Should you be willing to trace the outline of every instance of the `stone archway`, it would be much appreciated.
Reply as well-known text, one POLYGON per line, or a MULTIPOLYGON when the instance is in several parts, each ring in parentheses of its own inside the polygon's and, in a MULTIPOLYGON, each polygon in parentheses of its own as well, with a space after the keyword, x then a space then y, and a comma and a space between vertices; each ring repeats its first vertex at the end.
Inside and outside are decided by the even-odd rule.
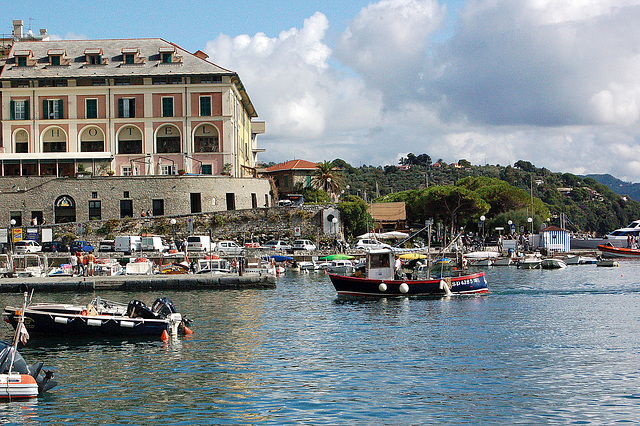
POLYGON ((194 133, 194 143, 193 152, 197 153, 220 152, 219 133, 217 128, 211 124, 204 124, 199 126, 194 133))
POLYGON ((66 195, 62 195, 56 199, 54 205, 54 209, 55 223, 67 223, 76 221, 76 204, 74 200, 71 196, 66 195))

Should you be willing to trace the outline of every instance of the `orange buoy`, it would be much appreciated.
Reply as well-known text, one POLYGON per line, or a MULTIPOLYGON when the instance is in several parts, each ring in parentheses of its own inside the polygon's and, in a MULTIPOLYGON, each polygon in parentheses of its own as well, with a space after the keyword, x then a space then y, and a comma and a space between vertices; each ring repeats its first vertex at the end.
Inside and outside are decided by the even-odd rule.
POLYGON ((165 330, 164 329, 161 336, 161 340, 165 341, 169 340, 169 335, 167 331, 165 330))
POLYGON ((183 326, 184 333, 185 335, 189 335, 193 334, 193 331, 189 328, 185 326, 183 326))

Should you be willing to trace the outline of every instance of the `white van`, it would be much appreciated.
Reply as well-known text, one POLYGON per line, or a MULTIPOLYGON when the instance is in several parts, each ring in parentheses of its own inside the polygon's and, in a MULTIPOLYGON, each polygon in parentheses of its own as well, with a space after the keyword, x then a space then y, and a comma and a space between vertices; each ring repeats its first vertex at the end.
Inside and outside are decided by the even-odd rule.
POLYGON ((209 252, 214 249, 214 244, 212 244, 210 236, 188 236, 187 239, 187 251, 192 251, 209 252))
POLYGON ((128 254, 141 250, 141 236, 116 236, 114 242, 114 250, 117 252, 122 252, 128 254))
POLYGON ((169 248, 168 246, 163 244, 161 236, 144 236, 141 240, 142 251, 152 251, 163 252, 168 250, 169 248))

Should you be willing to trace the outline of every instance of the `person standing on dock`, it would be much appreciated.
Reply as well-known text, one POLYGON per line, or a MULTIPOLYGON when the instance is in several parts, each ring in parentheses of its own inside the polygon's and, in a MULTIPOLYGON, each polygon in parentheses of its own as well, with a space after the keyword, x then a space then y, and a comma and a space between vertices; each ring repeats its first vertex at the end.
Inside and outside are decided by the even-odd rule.
POLYGON ((75 251, 71 256, 70 262, 72 269, 72 274, 77 274, 79 273, 78 268, 78 262, 75 251))
POLYGON ((89 252, 86 257, 87 265, 87 274, 85 275, 91 276, 95 275, 94 274, 94 270, 95 256, 93 255, 93 251, 89 251, 89 252))
POLYGON ((83 256, 81 251, 80 251, 76 253, 77 262, 78 270, 78 275, 80 276, 84 276, 85 272, 84 263, 84 256, 83 256))

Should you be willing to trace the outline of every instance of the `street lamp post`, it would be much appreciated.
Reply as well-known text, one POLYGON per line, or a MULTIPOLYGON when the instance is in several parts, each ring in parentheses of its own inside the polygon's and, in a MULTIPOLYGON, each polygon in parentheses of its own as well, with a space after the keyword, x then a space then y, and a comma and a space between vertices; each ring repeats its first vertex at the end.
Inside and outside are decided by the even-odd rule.
POLYGON ((482 230, 482 246, 484 249, 485 243, 485 222, 486 218, 483 214, 480 218, 482 230))
POLYGON ((177 250, 178 247, 176 241, 176 234, 175 230, 176 220, 177 219, 173 218, 170 220, 171 226, 172 224, 173 240, 174 244, 177 250))
POLYGON ((10 249, 10 253, 13 254, 13 228, 16 224, 16 220, 15 219, 11 219, 10 222, 10 233, 9 237, 10 249))

